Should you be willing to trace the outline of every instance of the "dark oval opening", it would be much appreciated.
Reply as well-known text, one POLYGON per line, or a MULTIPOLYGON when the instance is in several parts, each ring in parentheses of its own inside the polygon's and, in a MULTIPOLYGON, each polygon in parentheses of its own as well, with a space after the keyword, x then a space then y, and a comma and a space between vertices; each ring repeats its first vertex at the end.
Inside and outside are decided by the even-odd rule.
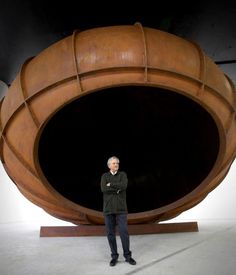
POLYGON ((106 163, 109 157, 114 155, 120 158, 120 169, 127 173, 129 181, 127 191, 127 201, 129 213, 141 212, 156 209, 176 201, 189 193, 197 187, 210 172, 216 160, 219 148, 219 136, 217 127, 213 119, 207 111, 197 103, 182 95, 171 91, 152 87, 140 86, 130 86, 112 88, 95 92, 80 98, 61 109, 51 118, 43 130, 39 141, 38 152, 39 163, 44 174, 51 186, 68 199, 82 206, 102 212, 102 194, 100 188, 100 179, 102 174, 108 170, 106 163))

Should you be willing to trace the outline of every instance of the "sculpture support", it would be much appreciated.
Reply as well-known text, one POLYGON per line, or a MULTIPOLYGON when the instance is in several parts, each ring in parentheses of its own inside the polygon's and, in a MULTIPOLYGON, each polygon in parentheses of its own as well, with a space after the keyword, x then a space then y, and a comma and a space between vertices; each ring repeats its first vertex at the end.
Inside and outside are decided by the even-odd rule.
MULTIPOLYGON (((40 231, 40 237, 68 237, 91 236, 106 236, 106 231, 105 226, 101 225, 82 225, 78 226, 56 226, 58 227, 51 226, 47 227, 43 226, 40 231)), ((129 234, 132 235, 155 234, 166 233, 171 233, 194 232, 198 232, 198 226, 196 222, 183 222, 181 223, 173 223, 151 224, 146 224, 130 225, 128 226, 129 234)), ((117 228, 116 232, 117 236, 119 234, 117 228)))

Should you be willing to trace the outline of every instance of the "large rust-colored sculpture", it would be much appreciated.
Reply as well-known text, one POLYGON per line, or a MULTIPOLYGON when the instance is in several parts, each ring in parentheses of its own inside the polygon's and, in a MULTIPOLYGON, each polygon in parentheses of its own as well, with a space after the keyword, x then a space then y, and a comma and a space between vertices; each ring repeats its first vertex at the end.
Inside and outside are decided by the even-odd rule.
POLYGON ((1 159, 8 174, 25 197, 55 217, 77 224, 102 224, 103 220, 100 181, 101 174, 107 170, 106 161, 111 155, 117 155, 121 161, 121 169, 127 172, 129 180, 127 199, 129 211, 128 220, 130 224, 146 223, 167 220, 194 206, 204 199, 225 177, 236 154, 236 119, 235 115, 236 101, 234 86, 226 75, 203 52, 196 44, 167 33, 136 24, 132 26, 117 26, 100 28, 77 32, 44 50, 42 53, 26 62, 1 103, 1 141, 0 145, 1 159))

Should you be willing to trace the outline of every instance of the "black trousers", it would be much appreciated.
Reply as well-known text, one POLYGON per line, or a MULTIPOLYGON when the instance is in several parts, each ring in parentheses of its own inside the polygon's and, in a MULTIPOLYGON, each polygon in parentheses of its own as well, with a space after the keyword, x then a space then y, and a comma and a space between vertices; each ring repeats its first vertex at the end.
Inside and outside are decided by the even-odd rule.
POLYGON ((127 226, 127 214, 107 214, 109 215, 105 215, 105 222, 108 240, 111 251, 111 256, 113 259, 117 259, 119 255, 117 251, 116 232, 116 225, 118 225, 119 233, 121 240, 123 251, 123 256, 128 260, 131 256, 130 246, 128 229, 127 226))

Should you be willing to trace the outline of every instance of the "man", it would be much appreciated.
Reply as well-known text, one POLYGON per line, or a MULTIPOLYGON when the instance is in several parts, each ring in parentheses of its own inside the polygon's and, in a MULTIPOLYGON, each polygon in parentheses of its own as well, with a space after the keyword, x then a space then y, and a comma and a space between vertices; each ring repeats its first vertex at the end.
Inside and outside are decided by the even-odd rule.
POLYGON ((129 235, 127 227, 127 213, 126 194, 126 190, 128 181, 127 176, 125 172, 118 171, 119 167, 119 159, 114 156, 109 158, 107 164, 110 171, 102 175, 101 180, 101 189, 103 193, 103 212, 104 214, 108 240, 111 251, 111 257, 110 266, 115 266, 118 260, 119 255, 117 251, 116 235, 115 228, 117 222, 123 249, 123 254, 127 262, 135 266, 136 262, 131 256, 131 252, 129 248, 130 244, 129 239, 129 235))

